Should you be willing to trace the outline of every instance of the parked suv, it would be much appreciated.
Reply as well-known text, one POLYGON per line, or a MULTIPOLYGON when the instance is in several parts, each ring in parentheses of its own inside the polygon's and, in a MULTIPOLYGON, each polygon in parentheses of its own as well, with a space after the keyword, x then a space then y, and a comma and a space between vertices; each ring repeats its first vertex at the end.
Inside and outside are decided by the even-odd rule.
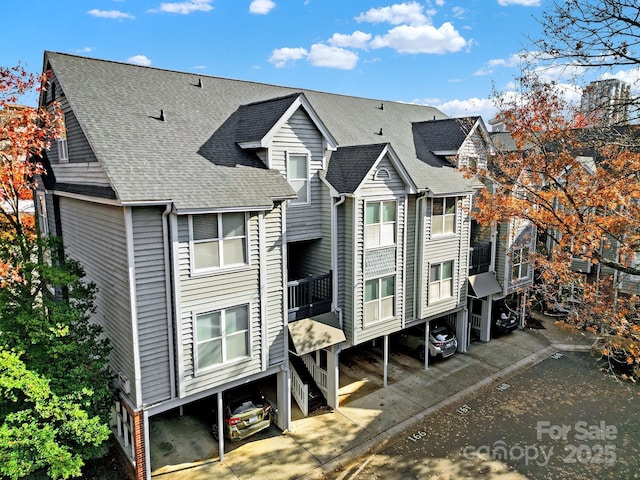
MULTIPOLYGON (((223 395, 223 403, 224 413, 223 418, 224 436, 231 440, 241 440, 270 427, 275 418, 277 410, 273 406, 259 390, 239 390, 223 395)), ((217 414, 214 408, 213 415, 212 433, 214 437, 218 439, 218 429, 217 414)))
POLYGON ((518 320, 517 316, 514 312, 506 311, 502 311, 498 317, 494 321, 494 332, 500 335, 510 333, 518 328, 518 320))
MULTIPOLYGON (((455 353, 457 349, 457 340, 452 330, 445 323, 432 323, 430 327, 429 350, 430 357, 438 357, 447 358, 455 353)), ((399 344, 404 347, 415 353, 421 361, 424 361, 425 350, 424 345, 425 333, 424 324, 398 333, 396 339, 399 344)))

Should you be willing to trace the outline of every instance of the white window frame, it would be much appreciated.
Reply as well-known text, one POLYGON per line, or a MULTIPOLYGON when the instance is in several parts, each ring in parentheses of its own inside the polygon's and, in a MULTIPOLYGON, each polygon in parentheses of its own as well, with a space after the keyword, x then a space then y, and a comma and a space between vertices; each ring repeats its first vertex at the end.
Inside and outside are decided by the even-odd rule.
POLYGON ((311 204, 310 173, 311 156, 309 151, 293 151, 289 152, 286 152, 286 164, 287 180, 297 193, 296 182, 304 182, 306 190, 306 200, 294 199, 289 200, 290 206, 303 206, 311 204), (306 178, 300 178, 292 177, 292 170, 290 167, 291 161, 291 157, 305 157, 306 161, 306 178))
POLYGON ((442 261, 444 262, 432 263, 429 266, 429 271, 428 294, 429 304, 450 299, 454 297, 455 260, 442 261), (442 278, 443 266, 449 263, 451 264, 451 277, 442 278), (433 279, 433 270, 435 267, 439 267, 439 279, 433 279), (443 292, 447 283, 449 284, 450 295, 444 295, 443 292), (434 296, 434 287, 438 286, 438 294, 434 296))
POLYGON ((511 257, 511 276, 512 280, 517 281, 525 279, 529 277, 530 269, 531 268, 529 260, 530 248, 527 246, 520 246, 518 247, 513 247, 511 257), (514 273, 517 269, 518 276, 514 275, 514 273), (522 275, 524 269, 526 273, 522 275), (523 252, 526 251, 526 254, 523 252))
POLYGON ((248 214, 245 212, 220 212, 218 213, 212 213, 193 215, 188 216, 190 246, 190 255, 191 271, 195 274, 199 274, 215 272, 246 267, 249 265, 249 231, 248 214), (217 243, 218 249, 218 266, 211 266, 198 268, 196 265, 196 244, 217 243), (215 218, 217 223, 217 237, 198 239, 194 239, 194 218, 203 216, 208 215, 215 218), (242 239, 243 243, 243 250, 244 262, 238 262, 227 264, 224 261, 224 245, 225 241, 234 240, 242 239), (223 222, 224 215, 243 215, 243 223, 244 231, 243 235, 224 237, 223 222))
POLYGON ((116 401, 112 409, 111 429, 118 441, 123 447, 124 452, 131 460, 135 460, 135 450, 134 423, 133 417, 121 401, 116 401))
POLYGON ((451 235, 456 235, 456 223, 458 207, 458 197, 437 197, 432 198, 431 219, 431 236, 436 237, 451 235), (434 213, 436 202, 442 202, 442 214, 437 215, 434 213), (447 213, 447 205, 449 202, 453 202, 453 213, 447 213), (445 231, 448 219, 451 219, 451 224, 452 226, 451 231, 445 231))
POLYGON ((397 228, 398 206, 398 202, 395 198, 393 199, 369 200, 365 201, 364 208, 364 220, 365 230, 364 235, 365 249, 371 249, 375 248, 395 246, 397 241, 397 228), (377 222, 368 223, 367 218, 367 208, 371 205, 377 204, 379 209, 379 217, 377 222), (394 203, 394 217, 392 221, 384 221, 384 205, 394 203), (384 241, 389 236, 384 234, 391 226, 393 237, 393 241, 384 241))
POLYGON ((194 372, 196 375, 204 372, 208 372, 214 369, 243 362, 251 358, 252 354, 251 327, 251 303, 243 303, 245 304, 233 305, 222 308, 209 309, 203 311, 193 312, 192 318, 193 332, 193 358, 194 372), (197 321, 199 316, 220 313, 220 336, 200 339, 198 337, 197 321), (247 317, 247 328, 231 334, 227 335, 225 318, 226 312, 243 307, 246 309, 247 317), (222 361, 218 363, 214 363, 204 366, 200 366, 199 352, 199 346, 203 344, 214 342, 220 340, 222 361), (231 358, 227 358, 228 353, 227 338, 241 334, 245 334, 247 354, 231 358))
POLYGON ((67 138, 66 125, 63 119, 63 124, 61 128, 60 136, 56 138, 58 158, 59 163, 69 163, 68 145, 67 138))
POLYGON ((395 273, 394 275, 387 275, 375 278, 369 279, 365 281, 363 297, 364 302, 363 317, 363 321, 364 325, 369 325, 395 318, 396 314, 396 303, 397 281, 395 273), (393 287, 393 294, 382 297, 382 282, 391 278, 393 287), (375 282, 377 283, 376 291, 377 297, 367 301, 367 285, 375 282), (383 305, 391 300, 392 308, 392 315, 383 316, 383 305), (368 307, 375 307, 375 319, 368 318, 368 307))

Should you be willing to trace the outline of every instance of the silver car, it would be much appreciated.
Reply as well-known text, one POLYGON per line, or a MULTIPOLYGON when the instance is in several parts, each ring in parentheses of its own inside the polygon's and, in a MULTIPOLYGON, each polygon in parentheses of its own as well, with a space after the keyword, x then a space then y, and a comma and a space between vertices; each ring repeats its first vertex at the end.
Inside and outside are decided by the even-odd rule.
MULTIPOLYGON (((438 357, 446 358, 454 354, 457 349, 457 340, 454 333, 446 324, 440 323, 434 323, 430 325, 429 346, 429 353, 430 357, 438 357)), ((422 362, 425 358, 425 351, 424 344, 425 334, 424 325, 408 329, 397 334, 396 339, 397 343, 416 354, 422 362)))

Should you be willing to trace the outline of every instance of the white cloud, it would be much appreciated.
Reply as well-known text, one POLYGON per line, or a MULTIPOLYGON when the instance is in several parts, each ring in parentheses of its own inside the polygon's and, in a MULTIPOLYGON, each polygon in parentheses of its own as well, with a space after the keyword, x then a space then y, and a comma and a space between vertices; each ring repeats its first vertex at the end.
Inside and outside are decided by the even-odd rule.
POLYGON ((498 4, 501 6, 519 5, 524 6, 540 6, 541 0, 498 0, 498 4))
POLYGON ((129 64, 130 63, 143 66, 150 66, 152 62, 149 58, 144 55, 135 55, 131 57, 130 57, 126 60, 129 64))
POLYGON ((320 43, 312 45, 311 49, 307 56, 307 60, 314 66, 334 68, 346 70, 350 70, 354 68, 359 58, 357 54, 351 51, 339 47, 329 46, 320 43))
POLYGON ((393 25, 407 24, 412 25, 422 25, 430 22, 423 12, 423 6, 416 2, 404 3, 378 8, 372 8, 366 12, 359 15, 355 20, 359 22, 380 23, 389 23, 393 25))
POLYGON ((457 99, 444 102, 437 104, 431 104, 449 116, 454 117, 471 116, 480 115, 486 123, 497 114, 497 110, 492 99, 469 98, 471 99, 457 99))
POLYGON ((206 12, 212 10, 213 8, 210 4, 212 0, 193 0, 185 2, 179 2, 161 3, 158 8, 148 10, 148 12, 153 13, 163 12, 167 13, 188 14, 198 11, 206 12))
POLYGON ((344 34, 336 33, 327 41, 332 45, 338 47, 348 47, 353 48, 366 49, 368 43, 371 38, 371 34, 358 31, 356 31, 351 34, 344 34))
POLYGON ((619 71, 615 73, 616 74, 607 72, 602 75, 601 79, 609 79, 614 78, 622 81, 630 85, 632 91, 636 94, 640 91, 640 66, 629 70, 619 71))
POLYGON ((289 63, 306 57, 308 53, 306 49, 300 47, 296 48, 290 48, 286 47, 282 48, 273 50, 269 62, 274 64, 278 68, 284 67, 289 63))
POLYGON ((436 5, 441 7, 445 5, 445 1, 443 0, 437 0, 435 1, 436 5))
POLYGON ((249 9, 250 13, 255 14, 261 14, 265 15, 269 13, 276 5, 274 1, 270 0, 253 0, 250 5, 249 9))
POLYGON ((83 47, 83 48, 72 50, 76 53, 89 53, 93 51, 94 49, 94 47, 83 47))
POLYGON ((389 47, 401 53, 413 54, 417 53, 440 54, 459 51, 467 45, 467 41, 457 32, 451 23, 445 22, 441 27, 437 28, 431 25, 414 26, 404 25, 399 26, 392 29, 386 34, 382 36, 376 36, 371 43, 371 47, 376 48, 389 47))
POLYGON ((93 9, 86 12, 92 16, 101 18, 118 19, 136 19, 133 15, 117 10, 105 10, 93 9))
POLYGON ((467 11, 463 8, 458 6, 454 6, 452 9, 452 13, 454 17, 459 18, 463 18, 466 12, 467 11))
POLYGON ((489 75, 493 73, 496 67, 505 67, 510 68, 518 66, 523 66, 528 58, 526 54, 517 53, 512 55, 508 58, 491 59, 483 66, 474 73, 475 76, 482 76, 489 75))

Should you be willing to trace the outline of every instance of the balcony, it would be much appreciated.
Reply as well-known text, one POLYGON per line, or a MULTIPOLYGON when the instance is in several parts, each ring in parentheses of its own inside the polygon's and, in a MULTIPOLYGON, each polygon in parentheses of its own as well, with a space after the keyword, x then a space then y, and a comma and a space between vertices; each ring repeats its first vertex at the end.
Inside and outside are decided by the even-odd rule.
POLYGON ((471 245, 472 250, 469 267, 469 276, 487 272, 488 272, 491 265, 491 256, 492 246, 491 242, 484 242, 471 245))
POLYGON ((331 311, 332 295, 332 274, 331 273, 314 276, 309 276, 303 279, 294 280, 288 282, 288 318, 289 322, 326 313, 331 311))

